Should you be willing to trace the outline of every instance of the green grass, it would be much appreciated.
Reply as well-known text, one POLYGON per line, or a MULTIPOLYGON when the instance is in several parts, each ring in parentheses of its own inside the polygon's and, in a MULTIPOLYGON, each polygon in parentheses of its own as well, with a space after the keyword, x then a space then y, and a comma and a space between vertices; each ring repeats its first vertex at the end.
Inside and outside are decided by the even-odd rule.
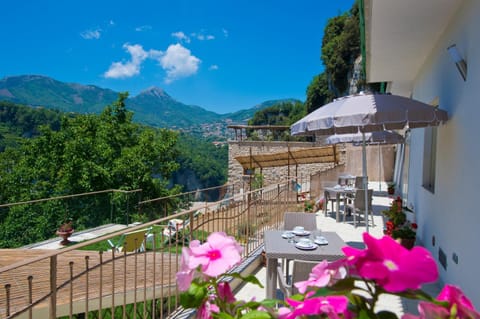
MULTIPOLYGON (((183 244, 188 245, 189 243, 187 240, 183 241, 183 233, 179 240, 178 245, 175 245, 175 239, 172 238, 169 245, 168 239, 160 234, 163 231, 164 227, 163 225, 153 225, 153 232, 156 233, 156 241, 155 246, 157 250, 174 253, 180 253, 183 244)), ((106 251, 111 250, 111 247, 106 240, 96 243, 80 248, 80 250, 99 251, 106 251)), ((198 230, 193 232, 193 238, 203 239, 208 236, 208 232, 202 230, 198 230)), ((149 250, 153 250, 153 242, 147 242, 146 247, 147 251, 149 250)), ((114 244, 118 242, 121 238, 121 236, 116 236, 110 239, 114 244)), ((184 235, 188 235, 187 231, 184 235)))

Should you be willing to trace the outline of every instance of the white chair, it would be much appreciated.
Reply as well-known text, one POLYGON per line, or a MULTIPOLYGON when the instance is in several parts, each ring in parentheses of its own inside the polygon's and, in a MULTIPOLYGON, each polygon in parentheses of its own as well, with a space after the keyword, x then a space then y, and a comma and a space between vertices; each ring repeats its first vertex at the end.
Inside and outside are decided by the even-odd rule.
POLYGON ((288 230, 292 230, 296 226, 303 226, 305 230, 310 231, 317 230, 316 214, 312 213, 296 212, 286 212, 284 215, 284 225, 283 229, 288 230))
POLYGON ((279 288, 283 293, 285 298, 289 297, 295 294, 299 293, 297 289, 294 285, 294 283, 307 280, 312 270, 319 262, 300 260, 294 260, 293 263, 292 276, 285 275, 287 276, 282 276, 281 266, 279 266, 278 273, 278 278, 279 288))
MULTIPOLYGON (((356 189, 354 197, 352 203, 347 205, 347 209, 350 210, 353 215, 354 221, 354 225, 356 228, 357 224, 356 216, 365 215, 365 189, 356 189)), ((372 226, 375 226, 374 223, 372 205, 373 189, 368 189, 368 215, 371 215, 372 226)), ((368 223, 368 216, 364 216, 365 222, 368 223)))

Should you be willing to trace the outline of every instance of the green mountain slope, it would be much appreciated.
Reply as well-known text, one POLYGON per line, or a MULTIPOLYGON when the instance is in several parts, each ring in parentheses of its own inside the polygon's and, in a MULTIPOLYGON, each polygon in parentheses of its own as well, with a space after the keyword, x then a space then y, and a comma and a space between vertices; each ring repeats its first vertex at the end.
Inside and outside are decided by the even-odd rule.
MULTIPOLYGON (((129 97, 126 101, 126 107, 134 112, 134 119, 141 123, 156 127, 163 127, 181 130, 199 136, 208 137, 216 139, 226 137, 227 125, 233 123, 245 124, 253 115, 257 111, 282 101, 293 101, 291 100, 274 100, 265 102, 248 109, 226 114, 220 114, 206 110, 199 106, 184 104, 174 99, 163 90, 155 87, 151 87, 137 95, 129 97)), ((118 92, 91 85, 85 85, 58 81, 49 77, 38 75, 21 75, 8 77, 0 79, 0 100, 36 107, 42 107, 66 112, 85 113, 99 113, 108 105, 115 101, 118 96, 118 92)))
POLYGON ((198 106, 187 105, 177 101, 172 98, 162 89, 156 87, 152 87, 129 99, 126 104, 128 108, 134 112, 135 117, 138 121, 152 126, 176 128, 185 128, 204 123, 210 123, 219 120, 220 116, 216 113, 208 111, 198 106))
POLYGON ((99 113, 104 107, 117 99, 118 93, 108 89, 104 89, 91 85, 83 85, 72 83, 64 83, 48 77, 35 75, 6 77, 0 81, 0 99, 26 105, 35 106, 41 106, 66 112, 89 113, 99 113))

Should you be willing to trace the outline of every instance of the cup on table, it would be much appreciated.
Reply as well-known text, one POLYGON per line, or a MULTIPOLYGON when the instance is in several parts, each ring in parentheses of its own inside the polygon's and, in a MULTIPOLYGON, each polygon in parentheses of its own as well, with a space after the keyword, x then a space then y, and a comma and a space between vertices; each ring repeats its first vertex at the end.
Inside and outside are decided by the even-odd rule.
POLYGON ((304 246, 310 246, 312 243, 310 239, 308 238, 300 238, 298 242, 300 242, 298 243, 304 246))
POLYGON ((305 230, 303 226, 295 226, 293 230, 295 233, 304 233, 305 230))

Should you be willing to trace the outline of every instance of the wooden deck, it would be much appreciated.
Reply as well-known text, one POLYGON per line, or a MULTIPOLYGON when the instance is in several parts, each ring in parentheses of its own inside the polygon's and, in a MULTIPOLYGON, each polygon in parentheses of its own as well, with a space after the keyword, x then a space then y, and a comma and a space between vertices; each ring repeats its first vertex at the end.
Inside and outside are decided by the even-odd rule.
MULTIPOLYGON (((58 290, 56 299, 57 315, 67 315, 71 312, 74 313, 98 309, 101 302, 101 308, 108 308, 114 305, 119 305, 151 298, 153 294, 157 297, 175 294, 177 266, 180 262, 180 255, 161 252, 133 253, 127 254, 126 259, 123 253, 106 252, 101 255, 96 251, 87 251, 73 250, 57 255, 57 272, 56 285, 58 290)), ((11 314, 21 310, 29 304, 28 291, 31 291, 33 303, 38 302, 33 313, 43 310, 47 312, 51 299, 47 296, 50 292, 50 257, 0 274, 0 319, 6 315, 7 290, 6 285, 10 285, 9 291, 10 309, 11 314)), ((21 261, 38 258, 39 256, 51 254, 52 250, 30 249, 0 249, 0 267, 5 267, 21 261)))

